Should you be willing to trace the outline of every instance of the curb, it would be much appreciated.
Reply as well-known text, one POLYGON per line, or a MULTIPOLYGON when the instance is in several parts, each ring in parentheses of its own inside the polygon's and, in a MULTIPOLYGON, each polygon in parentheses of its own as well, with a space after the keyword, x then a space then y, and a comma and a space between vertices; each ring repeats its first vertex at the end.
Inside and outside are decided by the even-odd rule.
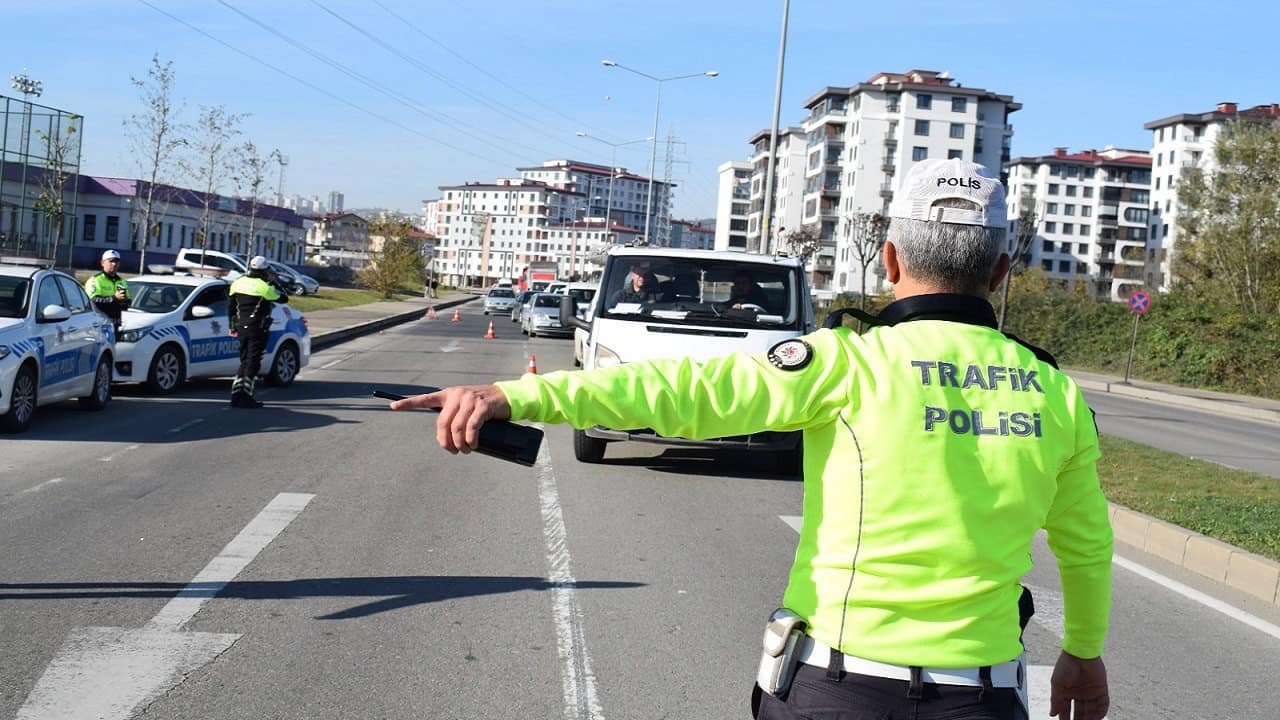
POLYGON ((1280 606, 1280 564, 1272 560, 1113 503, 1109 503, 1110 518, 1115 539, 1228 587, 1245 593, 1275 606, 1280 606))
POLYGON ((1280 411, 1244 406, 1236 406, 1224 401, 1182 395, 1120 383, 1105 382, 1073 377, 1077 385, 1083 389, 1147 400, 1164 404, 1191 408, 1227 416, 1280 424, 1280 411))
MULTIPOLYGON (((361 336, 369 334, 397 325, 421 318, 425 309, 417 309, 378 319, 313 336, 311 343, 313 352, 331 347, 361 336)), ((461 298, 434 305, 438 311, 476 300, 477 296, 461 298)))

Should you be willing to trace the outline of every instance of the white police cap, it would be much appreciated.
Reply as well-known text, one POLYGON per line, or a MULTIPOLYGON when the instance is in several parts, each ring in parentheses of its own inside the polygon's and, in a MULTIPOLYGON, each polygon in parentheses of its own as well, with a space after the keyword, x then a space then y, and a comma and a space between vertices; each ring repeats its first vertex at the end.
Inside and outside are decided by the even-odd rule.
POLYGON ((268 261, 264 256, 255 256, 250 260, 249 265, 250 269, 260 270, 261 269, 267 269, 269 266, 268 261))
POLYGON ((108 249, 103 252, 101 256, 101 260, 120 260, 121 256, 119 252, 113 249, 108 249))
POLYGON ((890 206, 889 212, 890 218, 897 218, 1003 228, 1007 227, 1007 211, 1004 186, 998 179, 991 177, 984 166, 958 159, 928 159, 913 166, 904 179, 890 206), (961 199, 973 203, 977 210, 933 206, 944 199, 961 199))

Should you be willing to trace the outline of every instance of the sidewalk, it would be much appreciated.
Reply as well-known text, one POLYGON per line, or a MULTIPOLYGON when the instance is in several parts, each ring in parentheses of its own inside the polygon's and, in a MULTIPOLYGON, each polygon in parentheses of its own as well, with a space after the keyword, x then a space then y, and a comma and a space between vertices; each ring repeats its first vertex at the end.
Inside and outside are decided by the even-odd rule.
MULTIPOLYGON (((1110 516, 1116 540, 1168 561, 1178 566, 1280 607, 1280 564, 1241 549, 1115 504, 1110 504, 1110 516)), ((417 298, 403 301, 381 302, 306 313, 314 351, 398 324, 418 319, 432 305, 444 317, 445 310, 480 297, 466 292, 446 292, 436 299, 417 298)), ((1280 402, 1276 401, 1142 381, 1123 383, 1121 378, 1068 369, 1069 373, 1083 389, 1117 394, 1232 416, 1280 424, 1280 402)))
POLYGON ((321 350, 351 339, 409 321, 419 319, 432 305, 442 315, 445 309, 482 297, 470 293, 456 291, 441 293, 438 298, 414 298, 409 300, 380 302, 308 312, 304 313, 312 338, 312 351, 321 350))

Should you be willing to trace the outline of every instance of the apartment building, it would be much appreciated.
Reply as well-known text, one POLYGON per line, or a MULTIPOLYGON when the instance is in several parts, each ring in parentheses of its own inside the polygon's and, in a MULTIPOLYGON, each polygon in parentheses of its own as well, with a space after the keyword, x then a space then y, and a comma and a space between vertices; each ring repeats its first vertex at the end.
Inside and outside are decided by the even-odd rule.
POLYGON ((370 261, 370 249, 369 223, 361 216, 351 213, 336 212, 312 217, 306 236, 307 260, 320 264, 358 269, 365 267, 370 261))
POLYGON ((1240 119, 1280 121, 1280 104, 1262 105, 1240 111, 1236 103, 1225 102, 1208 112, 1175 115, 1143 124, 1154 133, 1151 154, 1154 160, 1152 170, 1153 177, 1150 213, 1150 241, 1160 260, 1157 276, 1151 286, 1167 291, 1171 278, 1171 264, 1177 239, 1179 206, 1177 187, 1184 168, 1197 167, 1211 174, 1215 168, 1214 147, 1225 123, 1240 119))
MULTIPOLYGON (((585 221, 587 198, 585 193, 567 188, 564 181, 555 184, 527 178, 509 178, 490 183, 476 182, 438 188, 443 195, 436 203, 438 248, 435 267, 449 285, 486 287, 501 278, 513 278, 531 261, 555 261, 561 263, 565 273, 585 271, 577 256, 597 249, 610 234, 604 232, 602 218, 593 244, 585 229, 574 225, 585 221)), ((611 219, 618 232, 628 227, 611 219)))
POLYGON ((749 162, 729 161, 716 167, 719 176, 714 243, 714 250, 746 250, 752 166, 749 162))
POLYGON ((1091 294, 1119 302, 1144 285, 1152 285, 1159 260, 1155 250, 1148 247, 1148 228, 1152 159, 1146 151, 1109 147, 1070 154, 1066 148, 1057 148, 1052 155, 1014 158, 1009 165, 1008 189, 1009 249, 1013 249, 1023 212, 1034 212, 1037 224, 1035 237, 1028 249, 1028 266, 1041 268, 1049 278, 1073 285, 1084 283, 1091 294))
MULTIPOLYGON (((624 226, 644 229, 648 204, 649 178, 631 173, 624 168, 613 168, 613 184, 610 192, 610 167, 573 160, 549 160, 538 166, 516 168, 524 180, 544 183, 551 187, 580 194, 584 201, 585 217, 602 219, 606 217, 624 226)), ((650 233, 654 244, 664 246, 670 243, 668 227, 670 222, 673 184, 654 180, 650 233)))
POLYGON ((705 227, 694 221, 677 219, 670 222, 671 233, 670 247, 676 248, 706 250, 714 249, 716 232, 715 228, 705 227))
POLYGON ((786 127, 779 130, 774 178, 774 205, 771 216, 770 238, 762 238, 762 228, 771 131, 767 129, 758 131, 747 141, 754 147, 748 161, 751 168, 747 239, 747 249, 751 252, 770 252, 775 249, 776 239, 781 235, 800 226, 801 197, 806 139, 801 127, 786 127))

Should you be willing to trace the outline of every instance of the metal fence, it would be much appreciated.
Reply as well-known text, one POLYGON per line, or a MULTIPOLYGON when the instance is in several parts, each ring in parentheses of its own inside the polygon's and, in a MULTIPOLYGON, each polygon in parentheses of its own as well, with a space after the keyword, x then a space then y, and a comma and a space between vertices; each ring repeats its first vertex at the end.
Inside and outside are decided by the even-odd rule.
POLYGON ((69 261, 75 238, 79 195, 81 151, 84 120, 82 116, 63 110, 0 95, 0 254, 54 259, 61 264, 69 261))

